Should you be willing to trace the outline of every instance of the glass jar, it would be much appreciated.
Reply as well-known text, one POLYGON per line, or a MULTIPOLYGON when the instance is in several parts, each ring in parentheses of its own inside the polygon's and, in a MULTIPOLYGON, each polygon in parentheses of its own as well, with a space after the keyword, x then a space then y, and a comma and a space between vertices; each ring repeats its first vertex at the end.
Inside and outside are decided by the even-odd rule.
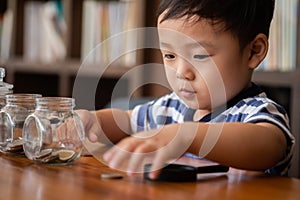
POLYGON ((24 124, 23 133, 24 144, 23 147, 27 158, 37 163, 55 165, 63 165, 71 163, 80 156, 83 149, 83 142, 85 138, 84 128, 79 116, 73 111, 75 105, 75 101, 73 98, 57 97, 43 97, 36 100, 37 105, 34 113, 28 116, 24 124))
POLYGON ((0 85, 0 109, 1 109, 6 105, 6 101, 5 96, 8 94, 12 94, 13 92, 14 91, 6 88, 2 88, 0 85))
POLYGON ((24 155, 23 146, 22 131, 24 122, 28 115, 34 112, 35 108, 35 99, 42 96, 39 94, 9 94, 5 96, 6 100, 6 105, 1 109, 0 114, 0 152, 10 155, 24 155))
POLYGON ((3 81, 6 74, 5 73, 5 69, 1 67, 0 68, 0 109, 1 109, 5 106, 6 102, 5 97, 6 94, 11 94, 13 91, 13 85, 5 82, 3 81))

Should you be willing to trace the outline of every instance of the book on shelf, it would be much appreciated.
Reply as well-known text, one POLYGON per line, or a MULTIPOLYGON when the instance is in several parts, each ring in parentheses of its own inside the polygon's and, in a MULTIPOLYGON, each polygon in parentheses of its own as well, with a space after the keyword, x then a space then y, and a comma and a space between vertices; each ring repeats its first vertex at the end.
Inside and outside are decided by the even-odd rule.
POLYGON ((32 61, 38 61, 44 63, 51 63, 59 60, 63 60, 66 56, 66 45, 64 41, 64 35, 66 34, 67 28, 64 20, 62 11, 61 7, 62 1, 50 1, 46 2, 36 1, 28 1, 25 3, 24 14, 24 59, 32 61))
POLYGON ((296 66, 297 39, 297 30, 298 8, 298 0, 277 0, 275 3, 275 8, 273 20, 271 23, 270 33, 269 40, 269 51, 265 59, 259 67, 258 70, 271 71, 291 71, 295 70, 296 66))
POLYGON ((1 13, 0 14, 0 57, 2 60, 6 60, 9 59, 11 52, 12 39, 13 21, 14 15, 12 10, 10 9, 6 9, 5 12, 1 13))
POLYGON ((107 65, 117 60, 123 66, 133 66, 136 62, 136 52, 124 53, 137 48, 137 36, 134 34, 129 34, 125 32, 138 27, 137 16, 136 12, 138 0, 126 1, 103 1, 85 0, 83 3, 82 30, 81 53, 81 58, 83 62, 96 64, 107 65))

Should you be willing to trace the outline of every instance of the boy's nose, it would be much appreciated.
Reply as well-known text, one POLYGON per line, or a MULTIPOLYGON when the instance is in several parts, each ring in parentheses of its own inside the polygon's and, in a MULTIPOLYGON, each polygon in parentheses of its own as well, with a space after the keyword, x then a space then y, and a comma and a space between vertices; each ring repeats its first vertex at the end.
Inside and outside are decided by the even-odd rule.
POLYGON ((180 79, 190 80, 189 81, 196 79, 195 78, 195 76, 194 69, 192 65, 192 64, 185 60, 181 59, 179 60, 181 61, 178 61, 176 69, 176 77, 180 79))

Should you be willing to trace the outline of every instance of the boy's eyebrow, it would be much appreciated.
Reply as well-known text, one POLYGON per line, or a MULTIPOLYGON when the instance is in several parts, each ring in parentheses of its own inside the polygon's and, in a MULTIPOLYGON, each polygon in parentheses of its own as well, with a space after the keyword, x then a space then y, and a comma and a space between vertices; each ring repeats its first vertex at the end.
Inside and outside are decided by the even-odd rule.
POLYGON ((160 42, 160 46, 169 47, 173 46, 172 45, 168 43, 162 42, 160 42))
POLYGON ((205 41, 196 41, 198 42, 194 42, 186 44, 185 46, 192 48, 202 47, 207 48, 215 48, 215 47, 211 42, 205 41))
MULTIPOLYGON (((211 42, 203 41, 197 41, 199 42, 194 42, 185 44, 184 46, 190 48, 198 48, 196 47, 200 48, 198 47, 202 48, 200 47, 205 48, 216 48, 211 42)), ((167 48, 171 48, 172 46, 173 45, 165 42, 160 42, 160 46, 167 47, 167 48)))

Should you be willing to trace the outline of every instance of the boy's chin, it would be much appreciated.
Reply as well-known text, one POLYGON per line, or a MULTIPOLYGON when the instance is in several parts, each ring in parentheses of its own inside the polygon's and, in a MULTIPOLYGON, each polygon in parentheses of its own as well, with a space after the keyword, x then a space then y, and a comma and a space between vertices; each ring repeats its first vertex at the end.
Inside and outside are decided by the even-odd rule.
POLYGON ((208 111, 206 110, 210 110, 212 109, 207 107, 210 107, 202 104, 197 103, 199 102, 189 101, 182 99, 182 100, 190 109, 199 110, 208 111))
POLYGON ((189 108, 197 110, 201 108, 200 107, 198 103, 197 102, 189 101, 188 101, 184 99, 182 99, 183 101, 189 108))

